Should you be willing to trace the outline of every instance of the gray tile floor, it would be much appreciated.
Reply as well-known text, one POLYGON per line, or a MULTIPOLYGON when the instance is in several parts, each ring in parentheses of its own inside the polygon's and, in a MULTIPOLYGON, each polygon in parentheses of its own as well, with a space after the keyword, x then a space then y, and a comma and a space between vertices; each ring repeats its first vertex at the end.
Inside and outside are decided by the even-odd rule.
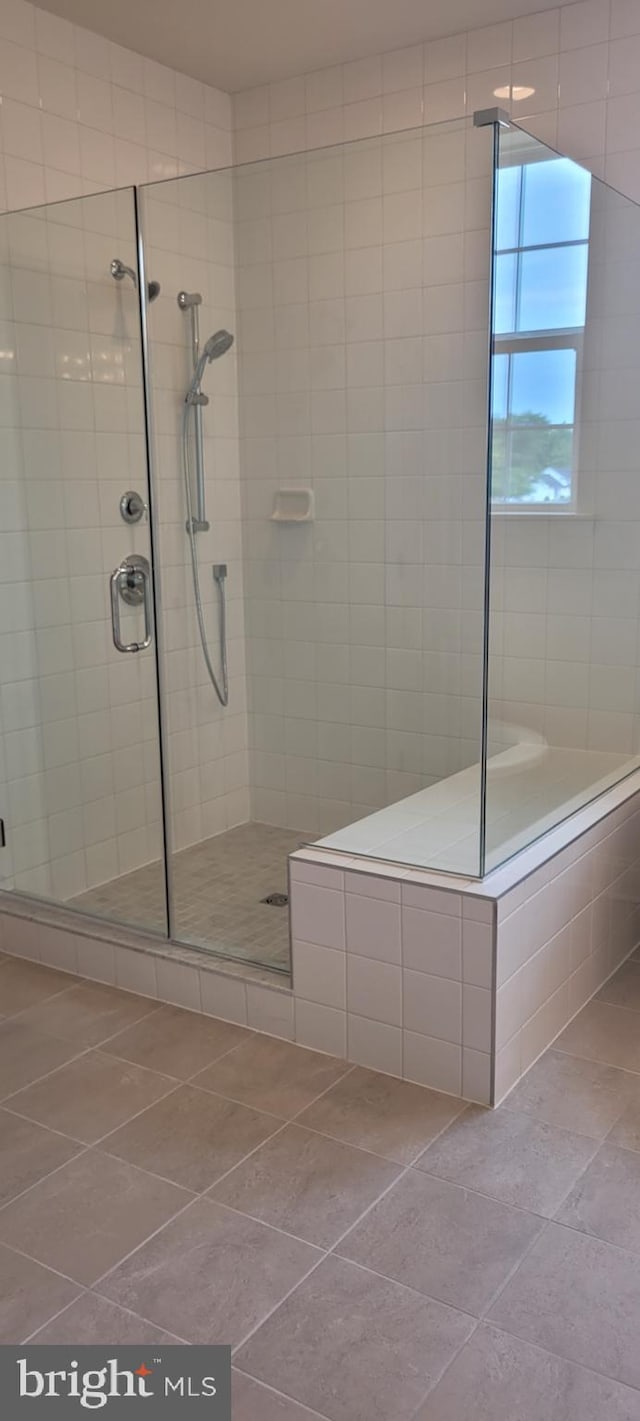
MULTIPOLYGON (((177 929, 173 936, 182 941, 237 958, 289 970, 288 908, 264 904, 261 900, 271 893, 287 893, 287 856, 306 841, 301 833, 251 822, 173 854, 173 887, 177 929)), ((158 861, 85 892, 72 900, 73 906, 122 922, 165 932, 164 886, 162 864, 158 861)))
POLYGON ((496 1113, 231 1025, 7 957, 0 964, 0 1269, 0 1342, 230 1342, 234 1348, 234 1421, 510 1421, 640 1421, 640 1070, 618 1065, 618 1036, 640 1035, 640 952, 575 1020, 496 1113))

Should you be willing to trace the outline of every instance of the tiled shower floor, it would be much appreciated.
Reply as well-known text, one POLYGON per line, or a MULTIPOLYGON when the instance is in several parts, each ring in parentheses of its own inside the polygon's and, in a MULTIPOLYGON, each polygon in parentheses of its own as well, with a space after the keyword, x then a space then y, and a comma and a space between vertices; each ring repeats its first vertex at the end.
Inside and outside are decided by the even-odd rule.
MULTIPOLYGON (((173 854, 174 899, 177 924, 175 935, 181 940, 239 958, 287 970, 289 965, 288 907, 272 906, 261 902, 269 893, 287 893, 287 856, 306 841, 301 833, 251 822, 173 854)), ((152 930, 165 931, 164 885, 161 865, 159 861, 97 887, 72 899, 73 906, 152 930)))
POLYGON ((640 1421, 640 963, 628 963, 576 1019, 494 1114, 449 1097, 238 1027, 7 957, 0 968, 0 1238, 0 1343, 139 1344, 149 1352, 163 1342, 231 1343, 234 1351, 233 1421, 640 1421))

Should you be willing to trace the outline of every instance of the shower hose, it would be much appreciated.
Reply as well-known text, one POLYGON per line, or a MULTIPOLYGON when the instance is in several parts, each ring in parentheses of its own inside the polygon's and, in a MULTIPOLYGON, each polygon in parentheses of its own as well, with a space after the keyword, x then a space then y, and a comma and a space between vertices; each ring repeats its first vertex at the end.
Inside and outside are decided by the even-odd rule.
POLYGON ((229 694, 226 636, 226 597, 224 578, 216 578, 219 596, 219 626, 221 661, 221 685, 214 669, 209 650, 205 625, 200 584, 198 559, 192 511, 191 478, 189 450, 189 412, 192 406, 186 400, 183 407, 182 424, 182 456, 187 514, 187 530, 189 539, 193 585, 200 641, 207 671, 212 685, 222 706, 228 706, 229 694))

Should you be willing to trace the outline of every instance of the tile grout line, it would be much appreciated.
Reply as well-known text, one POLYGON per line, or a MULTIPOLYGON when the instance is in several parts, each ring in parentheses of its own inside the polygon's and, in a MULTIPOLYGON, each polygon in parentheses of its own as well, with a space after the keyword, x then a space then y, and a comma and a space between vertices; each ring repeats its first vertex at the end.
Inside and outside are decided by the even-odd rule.
POLYGON ((312 1408, 308 1408, 294 1397, 278 1390, 262 1380, 245 1371, 241 1367, 232 1366, 232 1393, 233 1391, 233 1372, 255 1383, 267 1393, 287 1402, 292 1401, 301 1411, 303 1417, 308 1416, 313 1421, 332 1421, 324 1413, 320 1413, 312 1408))
MULTIPOLYGON (((147 1326, 158 1327, 151 1320, 120 1304, 112 1303, 112 1300, 103 1298, 101 1294, 93 1293, 91 1286, 83 1287, 77 1298, 66 1304, 44 1323, 34 1330, 27 1338, 23 1339, 24 1344, 37 1338, 38 1334, 77 1303, 81 1297, 93 1296, 100 1301, 107 1301, 113 1306, 120 1309, 131 1317, 144 1322, 147 1326)), ((170 1336, 174 1336, 176 1343, 187 1346, 191 1344, 177 1335, 169 1333, 170 1336)), ((159 1329, 165 1331, 168 1329, 159 1329)))
MULTIPOLYGON (((289 1122, 284 1121, 277 1124, 276 1128, 253 1148, 235 1164, 229 1167, 223 1174, 216 1178, 202 1190, 196 1190, 187 1185, 179 1183, 174 1179, 163 1175, 143 1165, 135 1164, 131 1161, 104 1148, 105 1143, 110 1136, 103 1137, 101 1141, 96 1142, 96 1146, 102 1154, 126 1164, 152 1177, 157 1180, 180 1188, 189 1190, 194 1196, 194 1201, 209 1198, 211 1191, 231 1174, 237 1168, 242 1165, 262 1148, 262 1146, 270 1142, 284 1130, 289 1122)), ((218 1203, 221 1201, 210 1199, 210 1202, 218 1203)), ((112 1133, 117 1133, 118 1126, 112 1133)))
MULTIPOLYGON (((408 1174, 414 1168, 415 1160, 409 1164, 401 1168, 401 1172, 396 1177, 365 1209, 352 1224, 347 1227, 330 1248, 324 1251, 324 1258, 319 1260, 315 1267, 319 1267, 320 1263, 333 1256, 356 1267, 361 1267, 363 1271, 369 1272, 373 1275, 404 1288, 422 1297, 427 1297, 431 1295, 423 1294, 403 1283, 398 1283, 396 1279, 391 1279, 350 1259, 344 1258, 335 1252, 338 1247, 351 1232, 361 1223, 371 1210, 387 1196, 408 1174)), ((242 1347, 277 1310, 287 1299, 295 1289, 311 1275, 307 1274, 304 1278, 300 1279, 298 1284, 271 1310, 263 1320, 252 1329, 238 1346, 242 1347)), ((451 1122, 447 1122, 442 1128, 438 1135, 434 1137, 434 1141, 448 1129, 451 1122)), ((432 1297, 430 1300, 443 1307, 450 1307, 452 1306, 432 1297)), ((386 1160, 385 1162, 393 1164, 399 1162, 386 1160)), ((378 1159, 385 1157, 373 1156, 378 1159)), ((451 1310, 462 1311, 460 1308, 451 1310)), ((314 1267, 310 1272, 316 1271, 314 1267)))
MULTIPOLYGON (((1 1246, 7 1249, 12 1253, 30 1262, 35 1264, 39 1267, 71 1284, 79 1290, 79 1295, 86 1290, 86 1286, 70 1276, 64 1273, 56 1267, 45 1264, 14 1244, 2 1243, 1 1246)), ((64 1304, 67 1306, 71 1304, 64 1304)))
MULTIPOLYGON (((0 1107, 4 1107, 5 1103, 23 1090, 27 1089, 33 1085, 39 1085, 64 1066, 74 1064, 90 1053, 93 1048, 89 1047, 84 1047, 83 1049, 73 1054, 65 1061, 36 1077, 22 1086, 17 1091, 11 1092, 5 1097, 0 1098, 0 1107)), ((56 1041, 63 1045, 71 1044, 58 1038, 48 1037, 47 1039, 51 1041, 56 1041)))

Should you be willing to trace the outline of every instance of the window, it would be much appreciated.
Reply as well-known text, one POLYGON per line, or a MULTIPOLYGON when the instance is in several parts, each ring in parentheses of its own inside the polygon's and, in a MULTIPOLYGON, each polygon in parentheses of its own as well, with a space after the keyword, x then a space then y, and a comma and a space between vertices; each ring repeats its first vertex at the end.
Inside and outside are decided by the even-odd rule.
POLYGON ((566 511, 576 504, 576 404, 586 312, 591 191, 591 175, 568 159, 552 158, 500 168, 497 183, 497 236, 494 283, 492 500, 496 505, 566 511))

